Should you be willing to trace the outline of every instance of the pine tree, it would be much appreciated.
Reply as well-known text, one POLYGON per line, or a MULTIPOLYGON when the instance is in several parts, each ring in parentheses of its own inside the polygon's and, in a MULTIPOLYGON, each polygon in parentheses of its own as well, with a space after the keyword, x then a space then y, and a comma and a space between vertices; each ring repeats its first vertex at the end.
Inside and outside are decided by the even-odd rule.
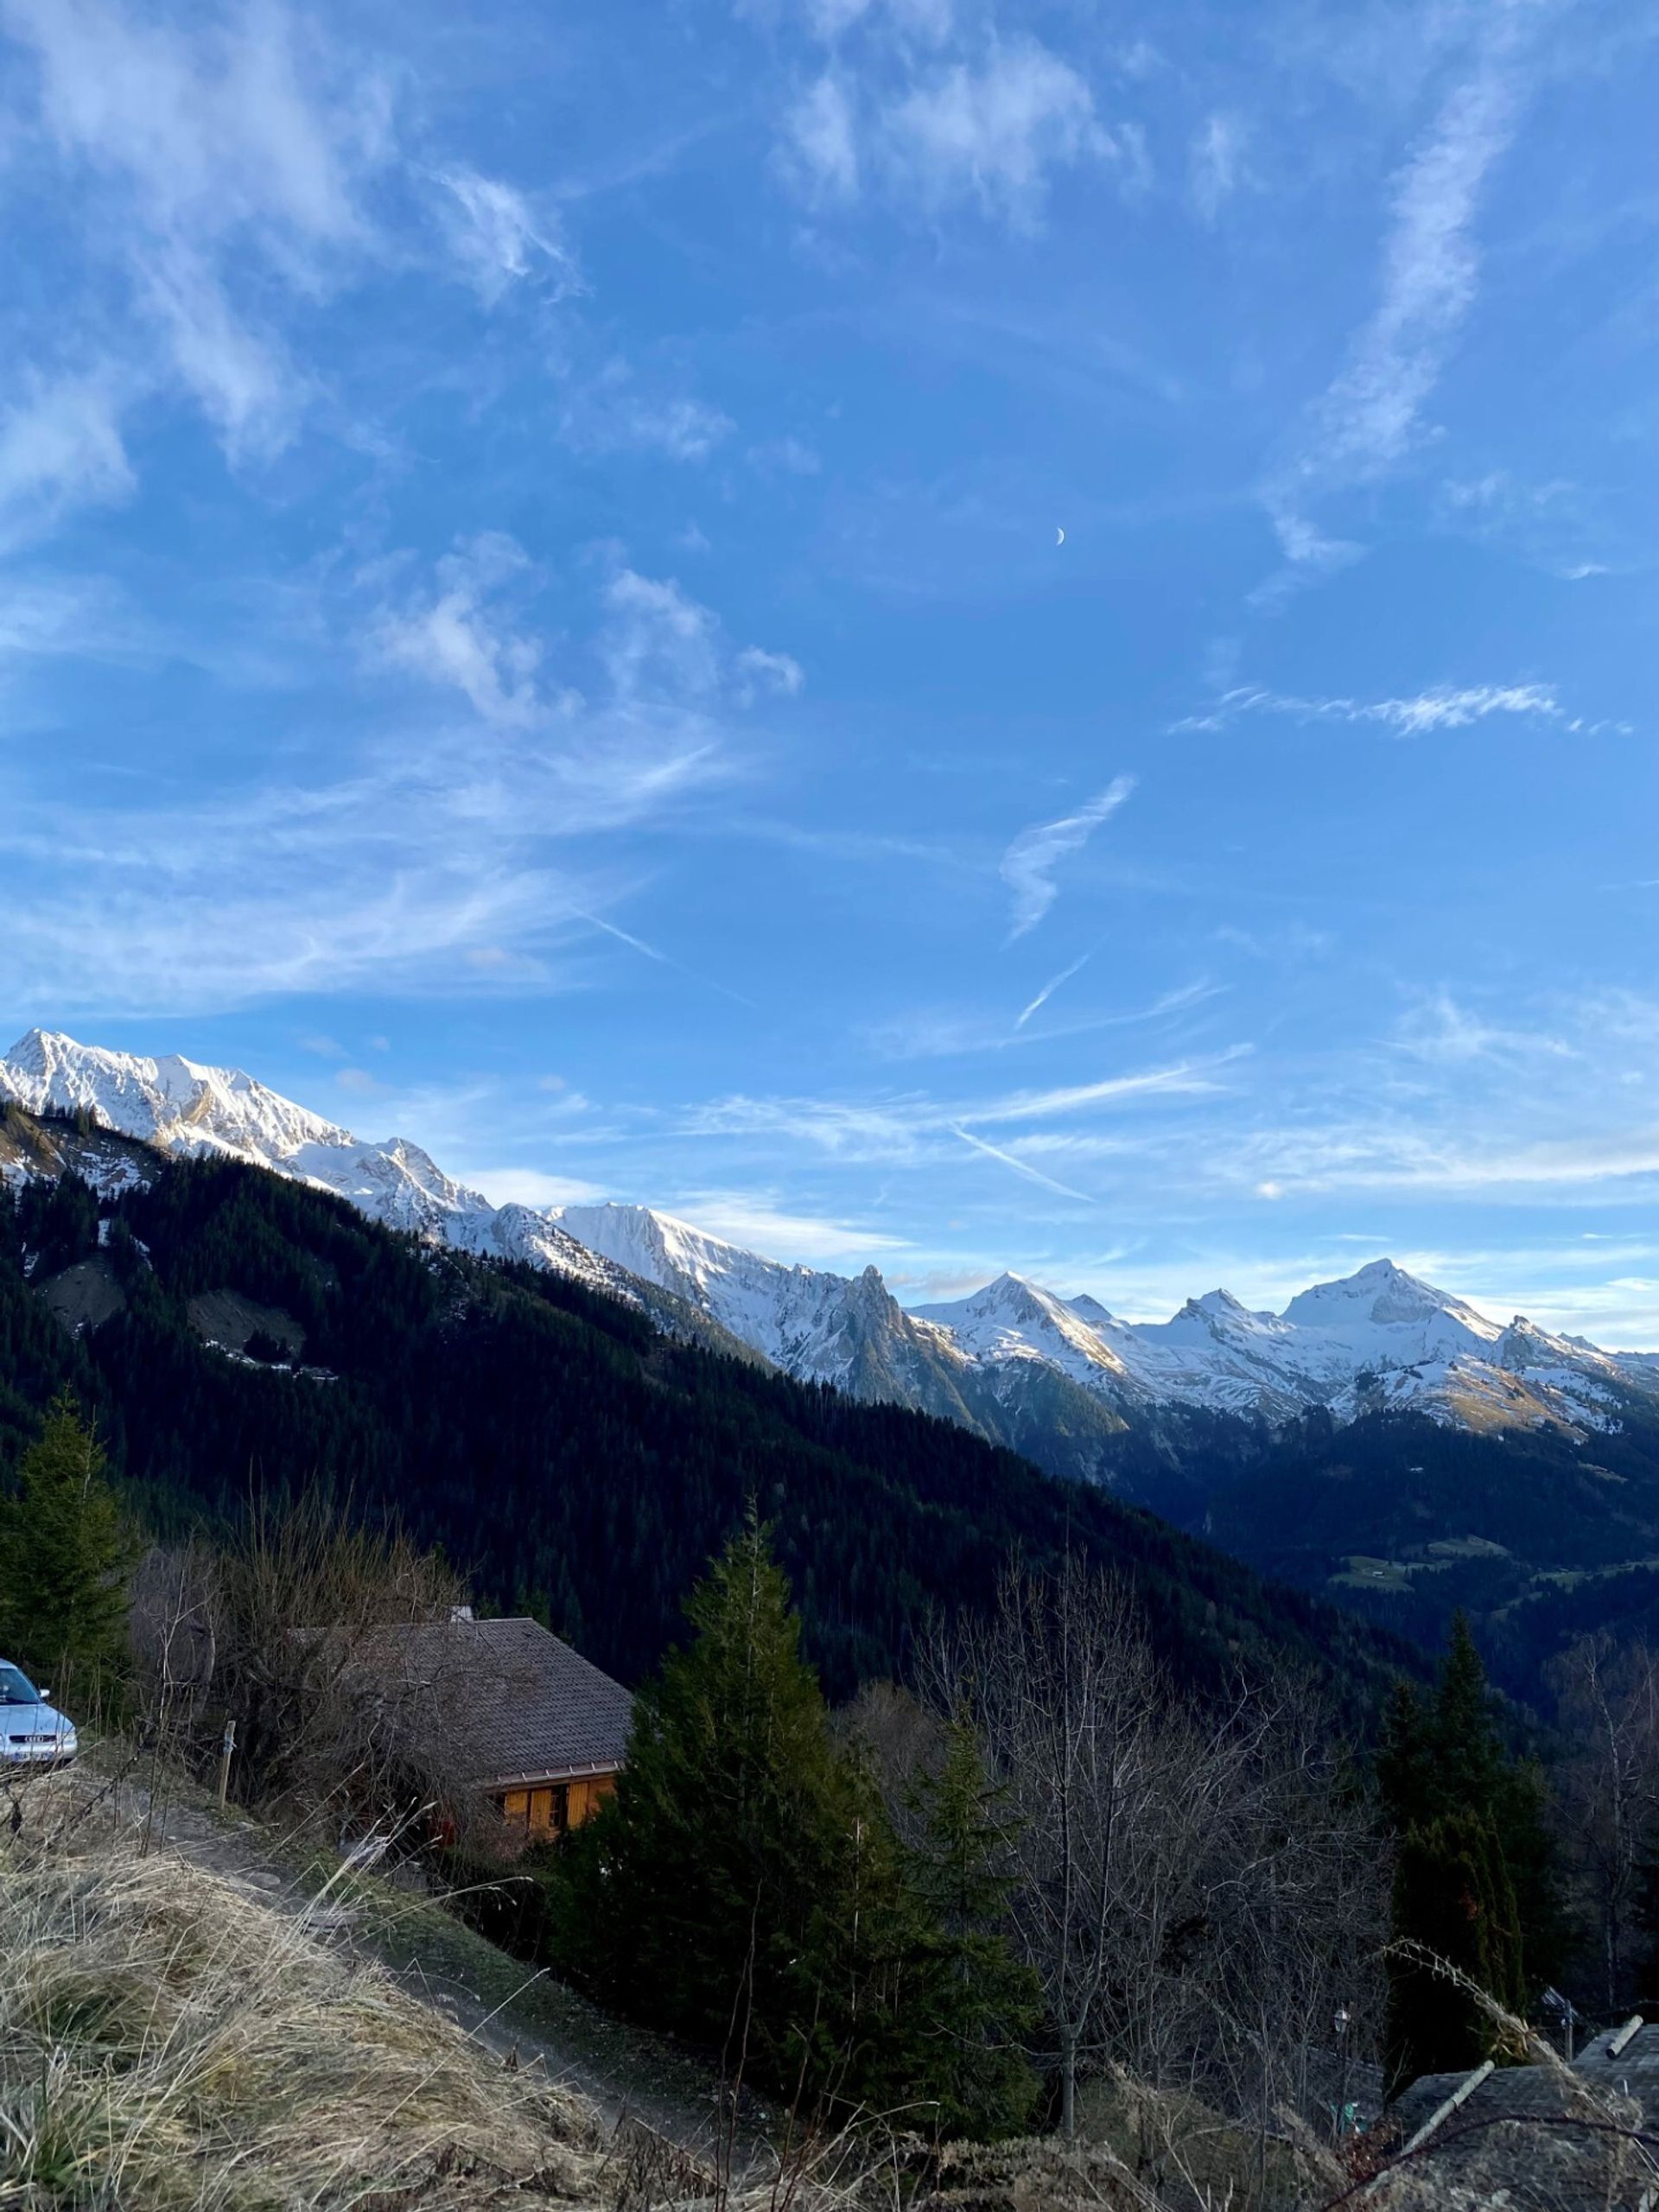
MULTIPOLYGON (((837 1908, 859 1872, 858 1822, 880 1821, 834 1742, 817 1681, 799 1654, 799 1624, 762 1529, 751 1520, 686 1605, 696 1640, 670 1658, 640 1698, 627 1762, 613 1802, 572 1841, 563 1923, 568 1960, 622 2007, 724 2048, 746 2038, 777 2081, 830 2001, 819 1968, 832 1942, 837 1908)), ((836 2010, 848 2009, 845 1989, 836 1990, 836 2010)))
POLYGON ((973 1730, 958 1719, 946 1732, 944 1758, 936 1774, 925 1776, 915 1794, 925 1823, 922 1837, 908 1855, 911 1882, 925 1917, 922 1985, 911 2003, 914 2031, 929 2052, 931 2075, 940 2103, 938 2126, 946 2136, 971 2131, 997 2135, 1019 2132, 1028 2119, 1040 2086, 1020 2046, 1041 2015, 1041 1990, 1034 1972, 1013 1958, 1003 1930, 1013 1879, 1005 1862, 1008 1813, 1004 1792, 988 1783, 973 1730))
MULTIPOLYGON (((1507 1758, 1497 1731, 1487 1679, 1465 1618, 1457 1613, 1436 1690, 1427 1707, 1408 1684, 1399 1685, 1389 1708, 1376 1768, 1384 1821, 1400 1842, 1391 1926, 1393 1942, 1422 1947, 1459 1967, 1499 2003, 1519 2012, 1555 1968, 1565 1939, 1541 1774, 1535 1764, 1507 1758)), ((1406 1956, 1389 1962, 1389 2067, 1396 2088, 1420 2071, 1442 2069, 1465 2063, 1457 2053, 1487 2048, 1478 2006, 1406 1956)))
POLYGON ((0 1503, 0 1649, 39 1675, 47 1676, 58 1696, 87 1705, 107 1701, 115 1695, 124 1670, 128 1603, 125 1580, 135 1550, 115 1495, 104 1478, 103 1450, 67 1393, 54 1402, 40 1437, 22 1459, 17 1494, 0 1503))
POLYGON ((1402 1679, 1395 1684, 1384 1718, 1382 1734, 1376 1758, 1376 1777, 1386 1821, 1396 1833, 1427 1824, 1441 1808, 1430 1717, 1414 1686, 1402 1679))
POLYGON ((1029 2107, 1032 2087, 1012 2038, 1027 2024, 1032 1995, 991 1925, 1004 1894, 992 1868, 982 1778, 959 1746, 934 1807, 929 1843, 914 1862, 900 1846, 872 1778, 856 1753, 836 1740, 816 1677, 799 1653, 800 1624, 763 1529, 752 1517, 687 1604, 695 1641, 671 1657, 639 1700, 628 1756, 613 1798, 563 1847, 551 1910, 556 1959, 614 2008, 711 2044, 779 2090, 949 2133, 1007 2129, 1029 2107))
POLYGON ((1448 1802, 1470 1807, 1490 1819, 1495 1809, 1505 1763, 1493 1718, 1491 1692, 1466 1616, 1460 1608, 1452 1618, 1447 1653, 1442 1666, 1433 1706, 1432 1744, 1435 1775, 1448 1802))
POLYGON ((1526 2002, 1516 1896, 1498 1841, 1484 1821, 1467 1813, 1446 1816, 1408 1831, 1400 1844, 1394 1885, 1392 1917, 1395 1944, 1410 1942, 1412 1953, 1390 1955, 1385 2050, 1389 2094, 1423 2073, 1466 2070, 1498 2049, 1498 2026, 1468 1983, 1513 2012, 1526 2002))

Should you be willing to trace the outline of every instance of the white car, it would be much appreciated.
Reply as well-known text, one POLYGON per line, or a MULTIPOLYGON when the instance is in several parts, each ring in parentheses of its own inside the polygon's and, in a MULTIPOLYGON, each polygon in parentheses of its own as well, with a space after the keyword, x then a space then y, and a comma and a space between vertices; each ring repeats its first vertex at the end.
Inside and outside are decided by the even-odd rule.
POLYGON ((0 1768, 54 1766, 69 1764, 79 1752, 75 1724, 49 1703, 50 1692, 38 1690, 16 1666, 0 1658, 0 1768))

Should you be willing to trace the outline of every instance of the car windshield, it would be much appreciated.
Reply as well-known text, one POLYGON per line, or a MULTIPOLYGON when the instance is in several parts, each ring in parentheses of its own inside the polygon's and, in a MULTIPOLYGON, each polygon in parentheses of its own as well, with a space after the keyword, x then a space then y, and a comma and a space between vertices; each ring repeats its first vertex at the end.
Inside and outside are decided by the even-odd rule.
POLYGON ((32 1705, 40 1701, 34 1687, 20 1670, 8 1662, 0 1662, 0 1705, 32 1705))

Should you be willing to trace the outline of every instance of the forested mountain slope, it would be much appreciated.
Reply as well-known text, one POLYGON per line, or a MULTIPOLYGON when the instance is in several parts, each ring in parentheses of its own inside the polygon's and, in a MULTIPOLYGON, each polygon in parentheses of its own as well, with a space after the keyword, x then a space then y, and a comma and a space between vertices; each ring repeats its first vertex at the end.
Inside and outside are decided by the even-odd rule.
POLYGON ((1515 1695, 1537 1700, 1548 1661, 1578 1634, 1659 1637, 1659 1423, 1635 1418, 1590 1436, 1566 1433, 1554 1425, 1475 1434, 1413 1413, 1377 1413, 1344 1425, 1316 1412, 1292 1423, 1187 1437, 1173 1450, 1126 1452, 1116 1472, 1122 1489, 1268 1575, 1320 1591, 1416 1640, 1438 1645, 1458 1608, 1471 1616, 1493 1675, 1515 1695))
POLYGON ((1059 1482, 948 1422, 895 1407, 862 1404, 661 1332, 643 1313, 567 1275, 441 1250, 368 1221, 343 1201, 239 1164, 174 1160, 108 1134, 79 1134, 100 1149, 102 1198, 61 1163, 77 1133, 42 1128, 11 1109, 12 1195, 0 1196, 0 1471, 10 1465, 40 1408, 66 1382, 95 1411, 116 1465, 163 1526, 236 1512, 255 1490, 327 1484, 368 1514, 394 1513, 472 1573, 486 1602, 542 1610, 603 1667, 634 1680, 678 1630, 681 1597, 750 1501, 772 1522, 830 1688, 894 1669, 927 1609, 983 1599, 1012 1546, 1042 1561, 1071 1541, 1119 1567, 1144 1599, 1160 1647, 1188 1679, 1213 1680, 1236 1665, 1289 1659, 1332 1676, 1355 1708, 1368 1707, 1407 1649, 1307 1596, 1267 1586, 1246 1567, 1100 1491, 1059 1482))

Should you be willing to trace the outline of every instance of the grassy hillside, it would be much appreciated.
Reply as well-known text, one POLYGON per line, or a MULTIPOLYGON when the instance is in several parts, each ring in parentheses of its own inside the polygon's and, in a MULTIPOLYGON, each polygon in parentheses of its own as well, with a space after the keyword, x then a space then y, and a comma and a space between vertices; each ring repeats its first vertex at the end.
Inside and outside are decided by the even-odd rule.
POLYGON ((140 2212, 283 2212, 288 2207, 343 2208, 370 2201, 461 2212, 553 2196, 577 2207, 616 2206, 613 2167, 594 2115, 575 2097, 530 2071, 514 2075, 335 1938, 328 1898, 277 1906, 151 1840, 141 1815, 121 1816, 110 1793, 70 1780, 29 1784, 22 1827, 0 1853, 0 2202, 21 2208, 129 2206, 140 2212))
POLYGON ((1042 1562, 1071 1541, 1118 1566, 1142 1595, 1159 1646, 1187 1679, 1213 1681, 1238 1665, 1289 1660, 1334 1676, 1357 1712, 1370 1707, 1404 1649, 1308 1596, 1266 1586, 1245 1567, 1103 1493, 1059 1483, 941 1420, 851 1402, 660 1334, 639 1312, 558 1277, 439 1255, 367 1223, 341 1202, 245 1167, 142 1158, 123 1196, 102 1205, 73 1176, 29 1179, 0 1217, 0 1478, 42 1404, 66 1382, 94 1409, 117 1467, 162 1525, 235 1514, 252 1490, 328 1486, 367 1515, 392 1514, 469 1571, 487 1603, 541 1611, 607 1669, 636 1680, 679 1630, 681 1598, 751 1500, 772 1521, 830 1689, 895 1669, 927 1609, 985 1599, 1011 1547, 1042 1562), (297 1346, 297 1369, 204 1342, 203 1329, 257 1308, 266 1319, 247 1346, 257 1356, 297 1346))

